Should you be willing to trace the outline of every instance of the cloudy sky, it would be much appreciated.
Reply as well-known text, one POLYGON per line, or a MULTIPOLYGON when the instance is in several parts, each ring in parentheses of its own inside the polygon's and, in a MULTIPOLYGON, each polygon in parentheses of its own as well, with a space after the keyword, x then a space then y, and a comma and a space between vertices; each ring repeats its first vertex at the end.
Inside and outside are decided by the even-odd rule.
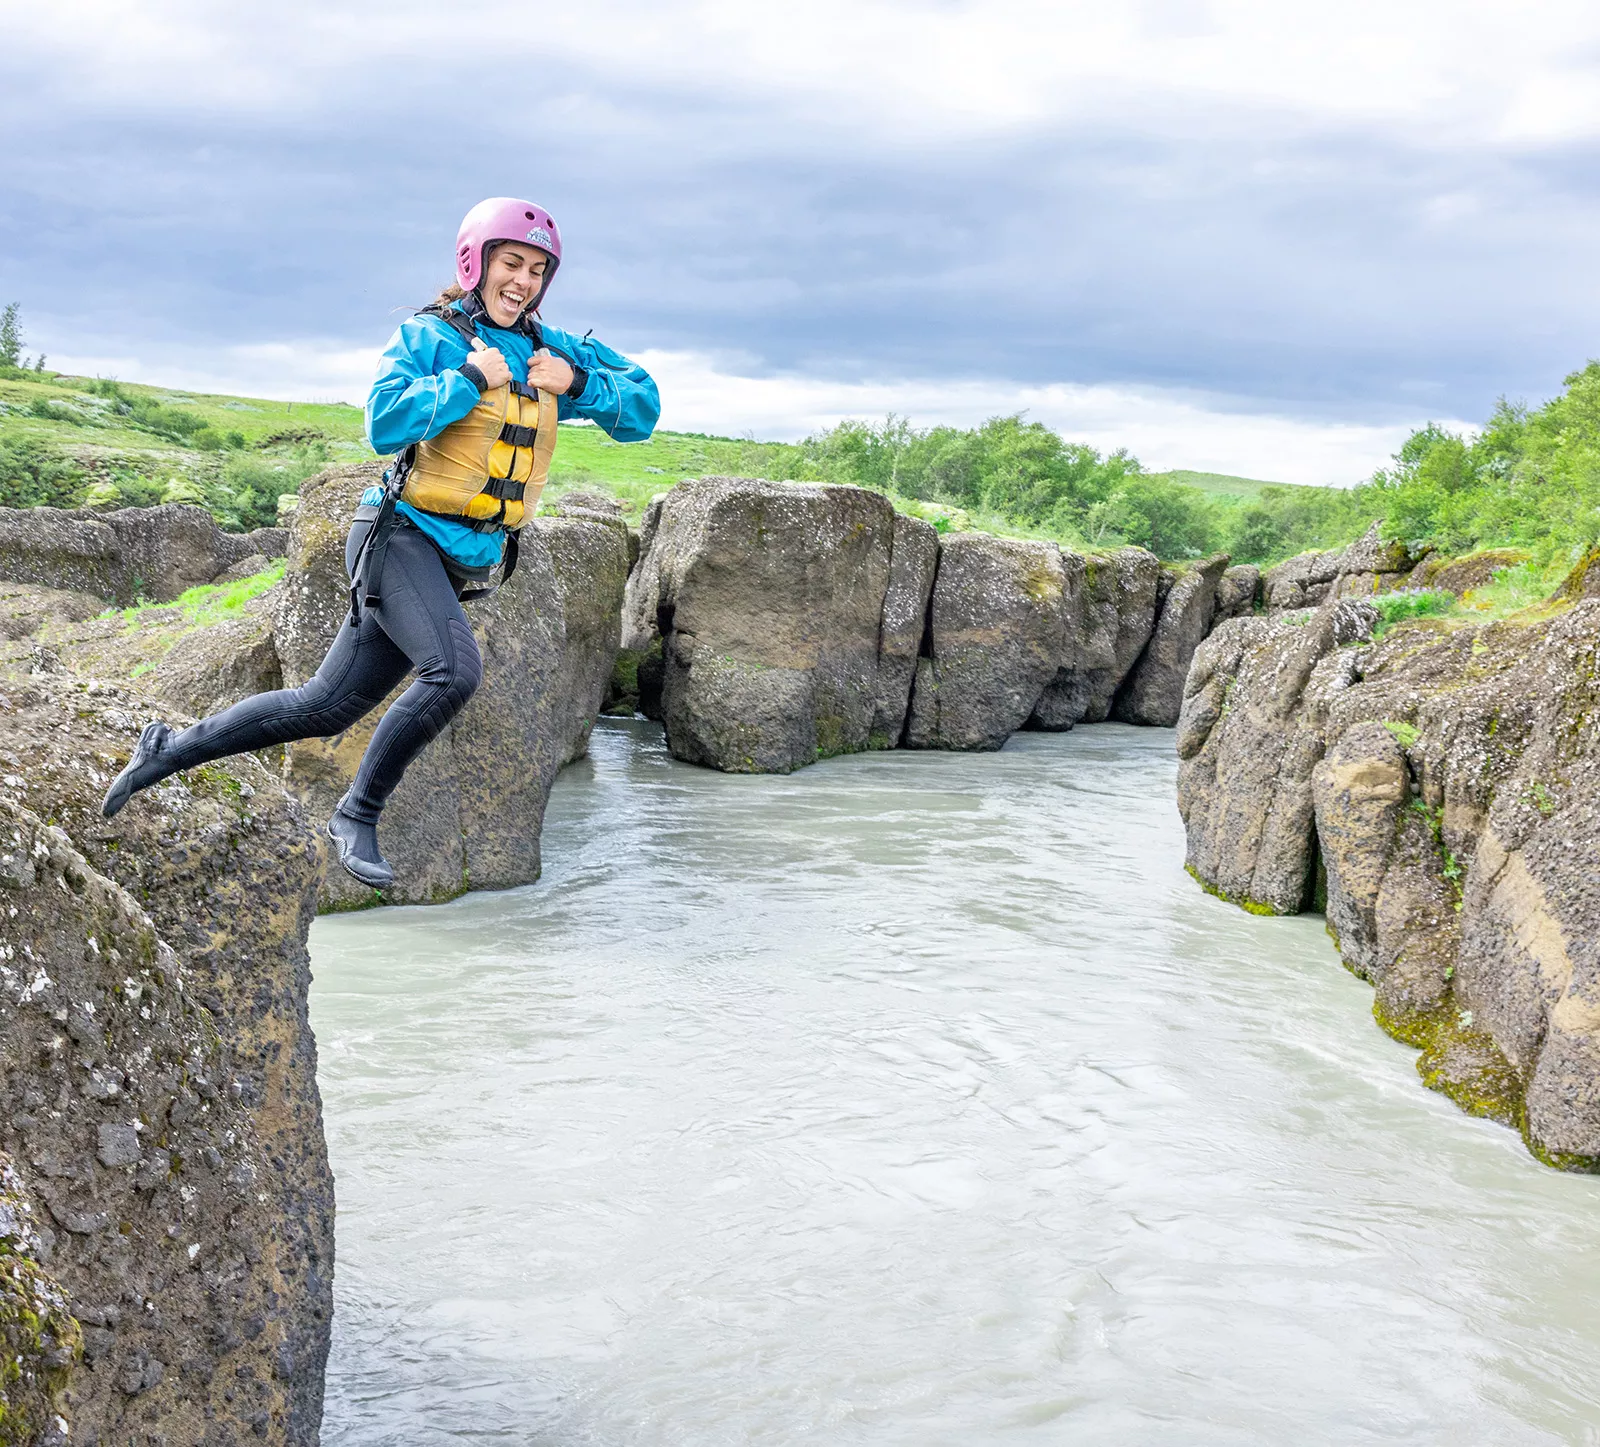
POLYGON ((1538 402, 1600 346, 1595 275, 1600 216, 1600 5, 1552 0, 1149 0, 815 1, 782 7, 721 0, 466 7, 410 0, 240 3, 0 1, 0 300, 19 300, 29 341, 64 369, 277 397, 363 399, 376 349, 447 278, 458 217, 484 194, 526 194, 561 221, 568 254, 546 318, 647 360, 661 379, 668 428, 791 437, 850 414, 965 423, 1017 409, 1101 447, 1128 445, 1151 467, 1188 466, 1303 481, 1355 481, 1421 420, 1479 420, 1501 393, 1538 402))

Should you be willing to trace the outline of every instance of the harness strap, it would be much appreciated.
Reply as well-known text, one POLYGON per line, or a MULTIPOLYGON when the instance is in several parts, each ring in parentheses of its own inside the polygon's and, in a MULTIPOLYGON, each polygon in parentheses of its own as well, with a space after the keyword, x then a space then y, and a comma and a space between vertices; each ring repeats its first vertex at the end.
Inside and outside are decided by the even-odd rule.
POLYGON ((371 516, 372 524, 358 552, 352 568, 349 623, 359 627, 361 606, 374 607, 381 602, 381 583, 390 538, 396 525, 395 505, 415 457, 415 445, 400 454, 383 478, 384 497, 376 507, 359 506, 355 514, 358 519, 365 513, 371 516))
POLYGON ((503 423, 500 431, 499 440, 510 444, 514 448, 527 448, 533 446, 536 438, 536 428, 518 424, 503 423))

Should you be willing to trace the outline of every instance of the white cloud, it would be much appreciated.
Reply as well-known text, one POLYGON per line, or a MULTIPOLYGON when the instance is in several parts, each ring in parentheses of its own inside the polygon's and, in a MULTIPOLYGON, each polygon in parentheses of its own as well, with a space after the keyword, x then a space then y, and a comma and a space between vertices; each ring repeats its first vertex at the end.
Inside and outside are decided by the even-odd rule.
MULTIPOLYGON (((849 417, 880 420, 892 411, 918 425, 975 426, 990 417, 1018 412, 1103 451, 1126 447, 1151 470, 1183 468, 1295 483, 1349 485, 1386 462, 1420 418, 1390 425, 1364 425, 1246 410, 1231 401, 1162 388, 1067 384, 1022 385, 977 378, 913 378, 853 383, 795 374, 750 377, 695 352, 645 351, 638 357, 661 385, 664 429, 792 441, 849 417)), ((296 344, 244 345, 211 349, 204 370, 184 358, 89 355, 51 357, 51 365, 71 374, 113 377, 191 392, 220 393, 298 401, 365 403, 379 349, 349 349, 310 341, 296 344)))
POLYGON ((694 353, 652 352, 639 357, 661 384, 664 428, 791 440, 849 417, 879 420, 891 412, 908 417, 916 425, 973 426, 992 416, 1022 412, 1068 437, 1103 450, 1126 447, 1152 471, 1182 468, 1293 483, 1347 485, 1361 480, 1388 460, 1420 419, 1389 425, 1362 425, 1239 410, 1220 401, 1160 388, 1055 384, 1028 386, 977 379, 933 378, 857 383, 802 376, 741 377, 694 353))
POLYGON ((1488 141, 1541 142, 1600 134, 1600 13, 1590 0, 1545 0, 1526 6, 1499 0, 1346 0, 1336 7, 1269 0, 987 0, 931 5, 922 0, 813 0, 805 6, 751 6, 744 0, 617 0, 587 5, 541 7, 524 36, 514 22, 434 0, 350 0, 338 6, 246 3, 222 9, 206 0, 164 0, 131 8, 116 0, 60 0, 7 15, 8 49, 49 58, 46 76, 72 96, 110 97, 153 110, 196 104, 243 112, 328 107, 354 75, 397 75, 424 56, 444 71, 492 45, 494 68, 552 77, 574 62, 605 75, 611 95, 672 88, 697 96, 746 97, 856 141, 957 135, 1080 120, 1190 136, 1209 114, 1267 109, 1304 123, 1401 125, 1448 148, 1488 141))

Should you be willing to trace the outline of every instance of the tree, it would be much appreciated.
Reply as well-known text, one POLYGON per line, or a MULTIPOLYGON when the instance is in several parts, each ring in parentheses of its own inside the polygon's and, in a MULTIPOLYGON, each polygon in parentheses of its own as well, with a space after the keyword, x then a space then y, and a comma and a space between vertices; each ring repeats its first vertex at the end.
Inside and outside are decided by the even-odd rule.
POLYGON ((18 323, 20 308, 19 303, 13 302, 6 305, 0 315, 0 364, 12 367, 19 367, 22 351, 22 338, 18 323))

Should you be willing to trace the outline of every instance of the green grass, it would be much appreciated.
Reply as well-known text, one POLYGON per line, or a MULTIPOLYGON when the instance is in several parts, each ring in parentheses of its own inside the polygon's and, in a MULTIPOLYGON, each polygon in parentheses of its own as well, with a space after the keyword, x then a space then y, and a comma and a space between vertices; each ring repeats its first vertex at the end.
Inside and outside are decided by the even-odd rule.
POLYGON ((1215 496, 1239 498, 1256 498, 1265 487, 1284 487, 1293 485, 1209 472, 1177 469, 1150 475, 1184 486, 1191 487, 1215 496))
POLYGON ((285 576, 286 560, 280 560, 262 572, 231 583, 204 585, 189 589, 169 603, 138 605, 126 608, 107 610, 106 617, 120 615, 129 626, 140 626, 153 614, 180 611, 187 627, 206 627, 241 615, 247 603, 260 596, 285 576))

